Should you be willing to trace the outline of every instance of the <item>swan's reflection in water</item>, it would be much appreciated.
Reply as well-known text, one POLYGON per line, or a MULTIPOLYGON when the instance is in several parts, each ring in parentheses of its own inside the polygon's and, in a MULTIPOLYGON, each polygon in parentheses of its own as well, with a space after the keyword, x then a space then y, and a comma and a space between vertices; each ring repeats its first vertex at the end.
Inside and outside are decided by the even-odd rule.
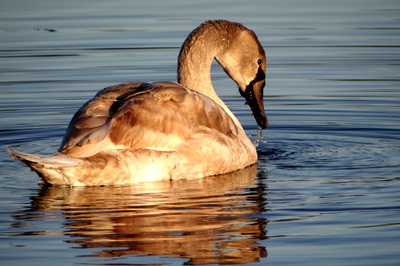
POLYGON ((140 254, 185 258, 189 259, 188 264, 231 264, 255 262, 268 255, 265 248, 259 245, 258 241, 266 238, 266 219, 259 214, 265 212, 265 189, 261 183, 257 183, 256 172, 258 168, 254 166, 231 174, 192 181, 145 183, 131 187, 44 188, 39 195, 33 198, 31 209, 23 214, 19 214, 19 219, 29 219, 29 213, 35 213, 35 221, 39 211, 45 216, 47 211, 60 211, 65 218, 63 234, 69 236, 66 242, 76 244, 85 249, 96 248, 88 256, 109 257, 140 254))

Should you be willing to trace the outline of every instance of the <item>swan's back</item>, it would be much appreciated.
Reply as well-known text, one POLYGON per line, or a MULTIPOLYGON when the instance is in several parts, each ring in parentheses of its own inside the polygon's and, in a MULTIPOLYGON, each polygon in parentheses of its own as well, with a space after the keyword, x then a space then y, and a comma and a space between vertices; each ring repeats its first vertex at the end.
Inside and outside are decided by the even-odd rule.
POLYGON ((101 91, 92 99, 79 109, 71 121, 58 152, 62 154, 74 157, 87 157, 108 149, 151 149, 169 151, 175 151, 179 150, 199 134, 214 136, 219 136, 220 141, 224 143, 224 139, 237 138, 241 129, 237 127, 227 113, 212 100, 203 94, 187 89, 176 83, 165 82, 153 83, 132 82, 106 88, 101 91))

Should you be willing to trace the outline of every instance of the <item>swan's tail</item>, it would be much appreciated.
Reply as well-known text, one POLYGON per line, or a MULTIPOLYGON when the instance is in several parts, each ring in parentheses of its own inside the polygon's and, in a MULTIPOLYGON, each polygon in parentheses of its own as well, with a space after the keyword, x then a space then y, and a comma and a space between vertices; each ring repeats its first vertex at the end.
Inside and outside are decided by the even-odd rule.
POLYGON ((8 150, 8 151, 12 157, 16 160, 18 160, 30 166, 30 164, 40 164, 47 165, 55 167, 60 167, 67 166, 74 167, 78 166, 79 162, 79 160, 65 156, 61 155, 49 156, 35 154, 31 154, 13 150, 9 149, 8 150))
MULTIPOLYGON (((67 184, 71 184, 70 180, 65 180, 69 178, 65 174, 65 170, 81 166, 81 160, 69 157, 63 155, 43 156, 45 155, 31 154, 22 152, 8 149, 9 154, 16 160, 20 161, 30 167, 34 171, 41 177, 42 177, 44 182, 50 184, 56 184, 60 185, 67 184)), ((74 185, 80 185, 79 183, 74 185)))

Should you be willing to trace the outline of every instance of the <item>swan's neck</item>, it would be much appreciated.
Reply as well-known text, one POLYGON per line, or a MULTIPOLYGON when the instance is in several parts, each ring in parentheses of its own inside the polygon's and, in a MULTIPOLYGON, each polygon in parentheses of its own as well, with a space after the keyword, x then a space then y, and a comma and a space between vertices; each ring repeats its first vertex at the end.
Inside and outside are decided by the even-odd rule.
POLYGON ((228 36, 227 32, 213 27, 204 29, 203 28, 193 31, 185 41, 180 52, 178 60, 178 82, 185 87, 199 92, 204 94, 212 99, 222 107, 229 115, 237 125, 241 128, 241 124, 238 120, 216 93, 212 85, 211 74, 211 67, 213 60, 226 50, 229 42, 228 36))

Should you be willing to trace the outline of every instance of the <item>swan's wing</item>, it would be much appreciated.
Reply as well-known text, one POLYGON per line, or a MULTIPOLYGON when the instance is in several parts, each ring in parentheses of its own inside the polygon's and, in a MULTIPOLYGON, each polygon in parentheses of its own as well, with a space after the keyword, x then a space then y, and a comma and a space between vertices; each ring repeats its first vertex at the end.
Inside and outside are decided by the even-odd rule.
POLYGON ((101 91, 91 100, 84 105, 74 116, 68 128, 59 151, 64 154, 77 157, 86 157, 106 149, 123 148, 137 149, 142 148, 171 151, 176 150, 179 145, 187 141, 197 134, 230 137, 237 134, 238 128, 226 112, 211 99, 197 92, 187 89, 176 83, 162 82, 150 84, 137 82, 138 83, 127 83, 107 88, 101 91))
POLYGON ((109 128, 109 120, 117 110, 113 107, 128 95, 131 94, 146 90, 149 84, 140 82, 133 82, 131 83, 125 83, 114 86, 108 87, 100 91, 90 100, 83 105, 75 114, 71 120, 58 151, 64 153, 74 153, 74 148, 85 146, 87 144, 94 144, 103 141, 107 136, 109 128))

